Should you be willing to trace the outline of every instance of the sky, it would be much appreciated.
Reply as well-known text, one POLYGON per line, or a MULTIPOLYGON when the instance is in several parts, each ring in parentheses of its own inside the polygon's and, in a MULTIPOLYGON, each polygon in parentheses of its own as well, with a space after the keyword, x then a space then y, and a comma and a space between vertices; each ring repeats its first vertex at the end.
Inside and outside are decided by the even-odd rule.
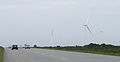
POLYGON ((91 43, 99 43, 99 44, 103 43, 116 45, 120 45, 120 7, 119 0, 0 0, 0 45, 3 46, 9 46, 15 44, 21 45, 28 44, 32 46, 35 44, 36 44, 39 46, 49 46, 64 45, 62 46, 69 45, 85 45, 91 43), (84 24, 87 24, 92 32, 92 34, 85 28, 84 24))

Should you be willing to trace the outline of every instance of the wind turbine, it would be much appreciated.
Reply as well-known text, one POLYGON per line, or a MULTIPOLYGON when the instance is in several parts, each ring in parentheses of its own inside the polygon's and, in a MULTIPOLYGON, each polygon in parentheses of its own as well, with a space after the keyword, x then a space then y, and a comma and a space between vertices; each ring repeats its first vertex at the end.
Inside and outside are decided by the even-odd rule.
POLYGON ((92 34, 92 32, 89 26, 88 25, 89 17, 87 17, 86 23, 83 25, 85 28, 86 29, 92 34))

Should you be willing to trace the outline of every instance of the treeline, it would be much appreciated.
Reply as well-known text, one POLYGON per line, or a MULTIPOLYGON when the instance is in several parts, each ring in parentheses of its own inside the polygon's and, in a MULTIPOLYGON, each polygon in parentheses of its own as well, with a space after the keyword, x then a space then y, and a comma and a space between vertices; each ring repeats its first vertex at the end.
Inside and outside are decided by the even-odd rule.
POLYGON ((1 45, 0 48, 3 48, 1 45))
POLYGON ((100 44, 90 43, 89 45, 79 46, 75 45, 77 46, 57 46, 51 47, 53 46, 47 47, 40 47, 43 48, 52 49, 61 50, 72 51, 81 52, 94 53, 102 54, 115 55, 120 56, 120 46, 116 46, 109 44, 100 44))

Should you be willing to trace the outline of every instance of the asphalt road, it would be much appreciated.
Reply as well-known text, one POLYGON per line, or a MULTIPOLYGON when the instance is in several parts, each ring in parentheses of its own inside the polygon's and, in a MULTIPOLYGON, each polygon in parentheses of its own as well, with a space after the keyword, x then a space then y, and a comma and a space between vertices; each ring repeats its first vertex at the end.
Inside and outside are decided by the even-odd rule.
POLYGON ((15 50, 5 49, 5 55, 4 62, 120 62, 120 57, 114 56, 101 55, 95 54, 84 53, 70 52, 61 51, 53 50, 36 49, 26 49, 28 50, 23 49, 15 50))

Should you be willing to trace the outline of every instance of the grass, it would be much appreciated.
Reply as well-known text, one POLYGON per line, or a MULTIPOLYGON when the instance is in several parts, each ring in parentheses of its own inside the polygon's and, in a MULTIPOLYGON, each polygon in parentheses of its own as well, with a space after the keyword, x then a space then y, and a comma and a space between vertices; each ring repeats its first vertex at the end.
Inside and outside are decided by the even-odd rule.
POLYGON ((103 44, 102 45, 96 44, 88 44, 90 45, 80 46, 68 46, 62 47, 58 46, 54 47, 37 47, 40 48, 45 49, 58 50, 66 51, 79 52, 89 53, 100 54, 109 55, 116 56, 120 56, 120 46, 107 45, 103 44))
POLYGON ((0 62, 3 62, 4 50, 3 48, 0 48, 0 62))
POLYGON ((66 49, 62 48, 64 49, 60 48, 42 48, 40 49, 45 49, 56 50, 69 51, 74 52, 78 52, 89 53, 98 54, 109 55, 116 56, 120 56, 120 52, 115 53, 113 52, 109 52, 97 51, 84 50, 78 50, 70 49, 66 49))

